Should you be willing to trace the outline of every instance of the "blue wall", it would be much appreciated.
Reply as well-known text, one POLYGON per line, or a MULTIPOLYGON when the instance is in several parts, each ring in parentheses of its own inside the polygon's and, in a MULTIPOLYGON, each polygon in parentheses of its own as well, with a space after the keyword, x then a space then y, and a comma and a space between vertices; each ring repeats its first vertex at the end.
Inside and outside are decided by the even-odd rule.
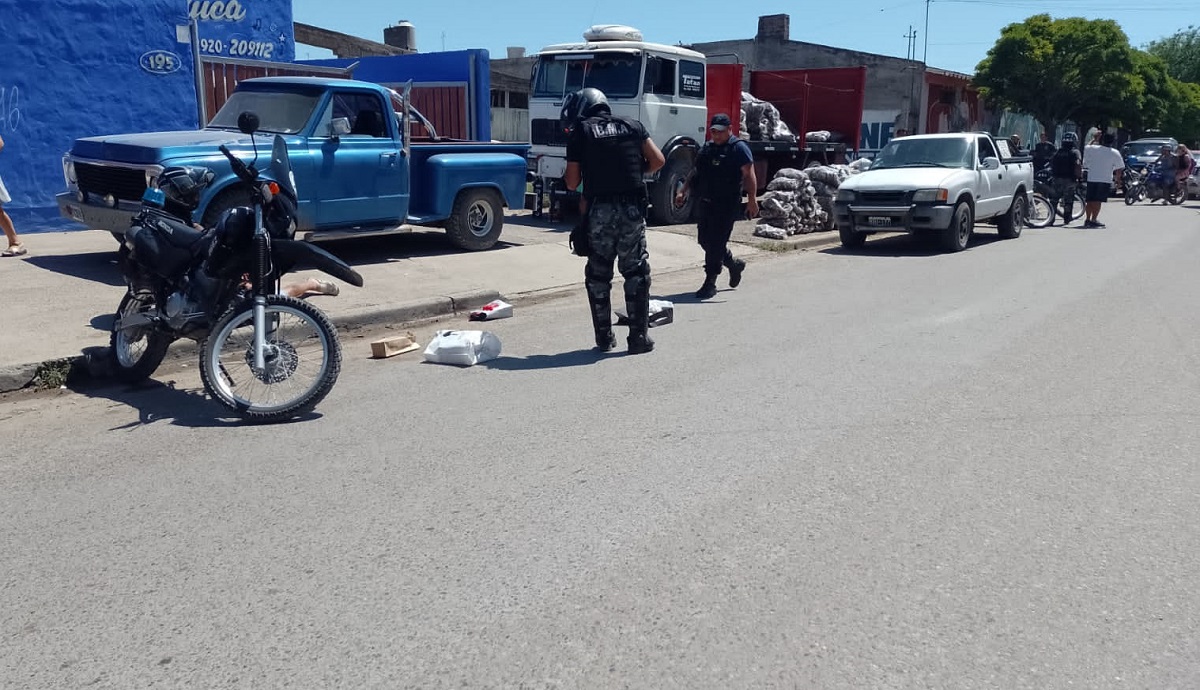
POLYGON ((490 118, 490 61, 488 50, 473 50, 350 59, 299 61, 304 64, 342 68, 358 63, 354 73, 354 79, 383 84, 402 84, 412 79, 414 84, 427 83, 467 83, 471 94, 473 135, 476 139, 486 141, 491 139, 490 118))
POLYGON ((190 14, 196 16, 202 40, 219 43, 224 57, 247 57, 230 52, 270 53, 273 61, 288 61, 294 57, 291 0, 233 0, 214 2, 195 0, 0 0, 0 134, 7 144, 0 154, 0 174, 14 200, 6 208, 22 232, 50 229, 81 229, 78 225, 60 218, 53 196, 65 190, 61 159, 76 138, 144 131, 194 129, 198 124, 193 55, 187 32, 190 14))
POLYGON ((0 133, 7 143, 0 155, 0 173, 14 201, 6 207, 21 232, 50 227, 79 228, 59 218, 53 195, 65 190, 61 159, 76 138, 111 133, 126 133, 145 128, 193 128, 198 125, 193 64, 189 45, 178 41, 177 27, 188 23, 186 0, 56 0, 52 2, 0 0, 0 121, 0 133))
POLYGON ((294 60, 295 49, 291 0, 188 0, 188 12, 199 24, 201 54, 228 58, 289 62, 294 60))

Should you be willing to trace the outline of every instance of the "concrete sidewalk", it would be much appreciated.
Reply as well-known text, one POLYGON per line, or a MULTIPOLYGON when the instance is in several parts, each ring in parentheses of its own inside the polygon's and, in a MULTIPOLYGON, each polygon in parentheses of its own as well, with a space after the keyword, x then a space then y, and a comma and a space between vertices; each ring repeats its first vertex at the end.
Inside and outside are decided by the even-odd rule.
MULTIPOLYGON (((522 214, 508 217, 502 243, 487 252, 469 253, 454 249, 440 231, 322 243, 323 247, 352 264, 365 277, 363 289, 342 285, 339 297, 316 297, 313 301, 340 325, 402 322, 460 313, 502 296, 517 305, 532 294, 582 284, 584 259, 571 255, 567 246, 568 225, 540 225, 522 214)), ((24 238, 31 253, 25 257, 0 259, 0 279, 4 285, 6 313, 0 337, 0 393, 29 385, 41 363, 79 356, 86 348, 108 345, 112 314, 126 290, 116 266, 116 242, 106 231, 30 234, 24 238)), ((701 251, 685 227, 648 231, 651 264, 656 274, 694 268, 700 280, 701 251)), ((758 248, 732 243, 734 253, 743 257, 761 253, 758 248)), ((288 277, 292 281, 323 274, 304 270, 288 277)))

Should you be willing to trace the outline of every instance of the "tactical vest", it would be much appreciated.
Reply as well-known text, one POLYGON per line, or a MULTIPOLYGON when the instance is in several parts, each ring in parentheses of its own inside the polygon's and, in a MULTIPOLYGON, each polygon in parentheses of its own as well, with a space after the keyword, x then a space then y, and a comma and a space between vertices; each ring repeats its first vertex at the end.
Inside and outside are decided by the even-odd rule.
POLYGON ((742 195, 742 167, 734 157, 735 147, 739 140, 732 136, 726 145, 717 145, 711 142, 706 143, 699 152, 696 163, 697 191, 700 199, 709 201, 716 204, 733 205, 740 203, 742 195))
POLYGON ((1051 160, 1051 169, 1053 177, 1064 179, 1076 179, 1077 175, 1076 165, 1078 160, 1075 150, 1061 149, 1054 154, 1051 160))
POLYGON ((620 117, 604 115, 585 119, 575 125, 581 128, 586 142, 582 168, 585 195, 590 198, 638 195, 644 194, 644 160, 639 123, 620 117))

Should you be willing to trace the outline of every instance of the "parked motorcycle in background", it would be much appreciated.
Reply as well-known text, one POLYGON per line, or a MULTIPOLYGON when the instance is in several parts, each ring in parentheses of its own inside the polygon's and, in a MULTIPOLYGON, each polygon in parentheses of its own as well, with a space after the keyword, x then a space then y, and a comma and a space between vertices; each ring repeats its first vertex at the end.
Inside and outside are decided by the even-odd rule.
POLYGON ((133 220, 121 250, 121 268, 129 288, 118 308, 110 339, 113 368, 118 379, 133 383, 151 377, 176 339, 187 338, 201 343, 200 370, 205 390, 221 404, 246 419, 271 422, 294 418, 312 410, 330 392, 340 373, 342 353, 337 331, 326 315, 307 301, 278 294, 281 277, 302 262, 357 287, 364 285, 361 276, 344 262, 310 243, 294 241, 297 194, 285 140, 275 135, 268 181, 256 170, 258 117, 247 111, 238 119, 239 130, 251 136, 256 158, 248 165, 221 146, 252 205, 229 210, 212 229, 197 230, 189 224, 201 190, 215 177, 210 170, 177 168, 165 170, 144 195, 142 209, 133 220), (162 190, 162 184, 170 184, 171 198, 162 190))

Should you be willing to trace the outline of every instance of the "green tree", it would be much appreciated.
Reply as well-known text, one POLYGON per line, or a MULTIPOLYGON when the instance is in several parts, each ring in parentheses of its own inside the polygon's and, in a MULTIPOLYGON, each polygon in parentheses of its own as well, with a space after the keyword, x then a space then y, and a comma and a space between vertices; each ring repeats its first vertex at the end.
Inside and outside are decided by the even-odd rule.
POLYGON ((1129 102, 1138 100, 1144 87, 1135 70, 1135 55, 1126 35, 1115 21, 1077 18, 1054 19, 1048 14, 1040 14, 1002 29, 1000 37, 977 68, 975 83, 990 104, 1032 114, 1049 131, 1054 131, 1058 124, 1068 120, 1090 124, 1109 122, 1129 112, 1129 102))
POLYGON ((1200 28, 1190 26, 1185 30, 1180 31, 1166 38, 1149 43, 1148 52, 1163 60, 1171 77, 1185 82, 1200 83, 1200 28))
POLYGON ((1166 115, 1159 128, 1165 133, 1194 149, 1200 147, 1200 84, 1172 79, 1170 85, 1171 96, 1166 115))
POLYGON ((1117 119, 1123 126, 1139 134, 1153 128, 1161 128, 1168 115, 1177 95, 1176 81, 1168 75, 1166 64, 1159 58, 1146 52, 1134 50, 1133 55, 1134 67, 1133 71, 1134 83, 1133 88, 1138 97, 1127 100, 1117 119))

